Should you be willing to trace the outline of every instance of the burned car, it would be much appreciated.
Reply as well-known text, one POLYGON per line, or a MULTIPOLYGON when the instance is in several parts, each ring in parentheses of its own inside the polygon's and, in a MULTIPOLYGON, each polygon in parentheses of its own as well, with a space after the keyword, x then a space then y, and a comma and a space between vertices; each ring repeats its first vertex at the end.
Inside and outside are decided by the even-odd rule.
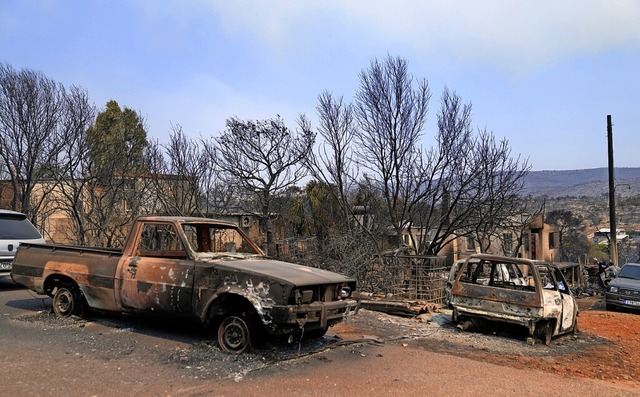
POLYGON ((640 264, 634 263, 626 263, 620 270, 615 278, 608 283, 607 290, 605 297, 606 309, 610 311, 614 311, 619 308, 624 308, 640 310, 640 264))
POLYGON ((208 218, 157 216, 140 216, 135 220, 123 249, 104 249, 48 244, 22 244, 17 252, 11 275, 14 281, 40 294, 52 297, 54 313, 61 317, 83 314, 84 309, 164 317, 180 321, 195 320, 210 328, 221 349, 229 353, 241 353, 260 343, 265 335, 298 335, 314 338, 323 336, 331 326, 354 314, 360 306, 351 296, 356 287, 356 281, 349 277, 321 269, 275 260, 266 256, 238 225, 208 218))
POLYGON ((510 323, 526 327, 530 335, 549 344, 554 336, 577 331, 578 305, 561 271, 553 264, 548 262, 481 254, 470 256, 461 267, 451 289, 452 318, 455 323, 470 320, 481 328, 484 322, 510 323))

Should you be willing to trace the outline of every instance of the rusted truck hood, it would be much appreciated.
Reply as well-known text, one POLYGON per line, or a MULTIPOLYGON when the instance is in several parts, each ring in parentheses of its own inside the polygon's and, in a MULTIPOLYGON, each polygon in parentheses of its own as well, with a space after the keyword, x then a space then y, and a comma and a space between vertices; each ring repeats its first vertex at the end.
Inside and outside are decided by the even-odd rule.
POLYGON ((337 273, 321 269, 304 266, 281 261, 260 258, 250 259, 227 259, 209 260, 208 262, 227 269, 241 271, 250 274, 258 275, 288 283, 298 286, 352 282, 352 279, 337 273))

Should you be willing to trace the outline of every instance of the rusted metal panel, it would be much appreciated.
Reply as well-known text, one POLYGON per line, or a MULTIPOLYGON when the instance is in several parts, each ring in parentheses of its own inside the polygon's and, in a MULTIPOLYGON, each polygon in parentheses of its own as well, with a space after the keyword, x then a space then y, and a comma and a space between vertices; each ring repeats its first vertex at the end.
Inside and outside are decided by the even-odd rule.
POLYGON ((207 310, 215 300, 226 294, 235 294, 243 297, 251 303, 261 316, 264 325, 271 333, 282 333, 305 327, 318 325, 325 328, 356 312, 358 305, 355 300, 337 300, 336 293, 340 285, 346 285, 355 290, 355 282, 343 276, 311 268, 298 268, 287 263, 269 260, 254 259, 254 260, 212 264, 205 272, 204 268, 196 268, 195 291, 195 302, 204 322, 208 314, 207 310), (309 297, 307 303, 295 302, 295 291, 299 291, 300 300, 304 294, 309 297), (303 291, 314 291, 307 294, 303 291))
POLYGON ((16 263, 18 267, 12 275, 14 280, 41 294, 51 294, 54 286, 46 280, 60 279, 64 277, 74 281, 81 289, 90 307, 106 310, 119 310, 114 298, 114 275, 121 253, 117 251, 92 249, 54 245, 46 245, 33 244, 20 248, 16 256, 16 263))
POLYGON ((452 290, 452 294, 461 297, 471 297, 488 301, 494 301, 502 303, 530 307, 541 307, 541 298, 540 293, 535 291, 513 290, 480 285, 471 284, 459 282, 454 284, 452 290))

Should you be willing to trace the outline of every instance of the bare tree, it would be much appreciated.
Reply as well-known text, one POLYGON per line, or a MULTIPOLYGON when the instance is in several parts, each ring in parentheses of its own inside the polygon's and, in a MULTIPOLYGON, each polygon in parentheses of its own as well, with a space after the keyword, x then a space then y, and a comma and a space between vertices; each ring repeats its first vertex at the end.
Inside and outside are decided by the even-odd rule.
POLYGON ((211 172, 211 159, 206 150, 199 145, 198 141, 188 138, 183 131, 181 125, 174 125, 172 129, 168 144, 162 146, 167 158, 166 162, 161 154, 155 156, 157 160, 152 172, 156 195, 158 199, 161 212, 174 215, 185 215, 189 216, 201 213, 202 193, 202 185, 208 179, 207 174, 211 172))
POLYGON ((203 175, 200 185, 204 202, 202 209, 207 215, 223 215, 240 209, 241 194, 237 185, 230 176, 220 171, 215 162, 215 151, 216 143, 213 138, 205 139, 201 137, 199 143, 205 156, 208 158, 209 169, 203 175))
POLYGON ((65 214, 69 221, 61 225, 53 225, 52 233, 62 236, 67 242, 79 245, 86 245, 88 236, 87 212, 90 208, 85 202, 87 195, 87 185, 91 185, 89 151, 87 146, 86 133, 95 121, 96 111, 94 105, 90 103, 87 92, 77 87, 71 87, 67 100, 67 110, 64 123, 68 132, 67 137, 55 161, 56 165, 52 174, 55 184, 55 193, 49 199, 48 207, 65 214))
POLYGON ((422 183, 428 170, 422 167, 422 151, 418 144, 426 119, 431 95, 427 80, 419 79, 414 83, 414 78, 409 74, 407 60, 388 56, 382 63, 377 60, 372 61, 369 69, 360 73, 360 87, 356 95, 355 112, 359 127, 355 135, 357 140, 360 166, 370 172, 376 183, 369 188, 377 189, 386 203, 388 220, 399 237, 410 222, 410 214, 425 194, 421 190, 422 183))
MULTIPOLYGON (((334 97, 329 92, 325 91, 318 98, 319 102, 316 108, 319 121, 318 133, 323 139, 317 147, 316 151, 310 153, 306 163, 312 175, 319 184, 307 185, 307 195, 314 218, 321 206, 329 205, 335 214, 336 206, 340 209, 340 215, 335 217, 333 228, 353 237, 359 236, 371 240, 365 245, 378 244, 378 239, 371 231, 371 224, 365 222, 366 218, 361 213, 365 210, 370 211, 373 206, 361 195, 355 194, 360 190, 362 179, 366 182, 367 178, 360 179, 359 169, 354 152, 356 148, 355 140, 357 127, 354 112, 353 105, 344 102, 343 97, 334 97), (327 193, 322 203, 315 203, 312 199, 312 192, 322 192, 327 193)), ((322 226, 325 230, 329 223, 321 220, 322 226)))
POLYGON ((32 208, 32 195, 34 187, 41 181, 50 177, 50 167, 59 153, 64 142, 68 139, 63 117, 66 110, 66 93, 64 87, 41 73, 30 69, 15 70, 8 64, 0 63, 0 155, 5 171, 9 174, 13 192, 10 208, 27 213, 33 219, 40 208, 32 208))
POLYGON ((582 217, 573 213, 572 211, 562 209, 550 211, 546 215, 546 220, 549 224, 553 224, 558 227, 559 235, 559 242, 560 260, 566 260, 575 259, 576 255, 572 252, 569 255, 570 250, 567 249, 581 244, 577 239, 582 233, 584 229, 582 217), (570 244, 565 244, 567 242, 570 244))
POLYGON ((240 187, 254 198, 257 206, 251 209, 259 214, 267 237, 267 246, 272 254, 273 238, 270 227, 270 216, 274 198, 299 182, 305 175, 306 170, 303 166, 303 161, 308 155, 316 138, 307 119, 302 115, 298 121, 299 130, 295 132, 286 127, 280 116, 274 119, 259 121, 243 121, 236 118, 227 119, 227 128, 215 141, 212 153, 215 166, 226 179, 240 187))
POLYGON ((431 170, 423 188, 427 194, 418 213, 419 222, 421 229, 427 231, 427 239, 423 240, 421 246, 425 253, 437 254, 452 240, 461 236, 473 235, 485 251, 491 243, 492 237, 504 225, 508 223, 509 217, 520 211, 518 196, 523 187, 524 179, 529 167, 526 161, 521 161, 519 157, 513 158, 506 139, 497 143, 492 133, 481 131, 475 133, 471 125, 471 104, 463 104, 459 96, 445 88, 442 95, 441 106, 438 116, 438 145, 430 154, 427 168, 431 170))
MULTIPOLYGON (((524 178, 529 168, 526 161, 522 163, 519 158, 512 158, 507 141, 496 142, 493 134, 481 131, 477 136, 472 154, 475 155, 471 174, 474 178, 473 191, 480 192, 469 206, 470 211, 466 212, 468 225, 460 230, 470 231, 483 251, 486 253, 494 240, 504 240, 503 236, 512 234, 504 229, 512 224, 512 218, 517 215, 529 211, 522 207, 523 202, 519 196, 524 186, 524 178)), ((504 254, 512 254, 510 241, 503 241, 504 254)))
MULTIPOLYGON (((473 130, 471 104, 465 104, 458 95, 445 88, 442 95, 435 146, 425 150, 419 144, 427 115, 430 93, 427 81, 423 79, 416 80, 409 74, 406 60, 388 56, 383 63, 374 59, 369 68, 360 74, 360 84, 353 112, 354 124, 348 116, 351 108, 325 93, 320 96, 319 113, 322 128, 320 132, 328 149, 314 157, 316 170, 313 175, 338 186, 346 181, 354 181, 353 167, 341 166, 352 161, 363 171, 361 190, 372 192, 384 202, 385 211, 377 217, 375 224, 392 227, 398 237, 408 237, 419 254, 437 254, 453 240, 459 237, 492 233, 518 209, 517 199, 529 167, 526 160, 513 158, 507 141, 497 141, 491 132, 473 130), (324 174, 316 169, 325 169, 324 174)), ((375 236, 379 239, 386 238, 386 232, 375 236)), ((400 245, 405 242, 399 238, 396 244, 400 245)))
POLYGON ((353 154, 353 143, 356 131, 352 105, 345 103, 342 97, 334 98, 329 92, 325 91, 318 98, 319 102, 316 108, 318 115, 319 123, 318 132, 323 139, 318 146, 317 153, 311 152, 307 162, 311 174, 315 179, 324 183, 329 186, 334 186, 338 201, 348 215, 350 206, 348 202, 349 193, 354 189, 358 173, 353 154))

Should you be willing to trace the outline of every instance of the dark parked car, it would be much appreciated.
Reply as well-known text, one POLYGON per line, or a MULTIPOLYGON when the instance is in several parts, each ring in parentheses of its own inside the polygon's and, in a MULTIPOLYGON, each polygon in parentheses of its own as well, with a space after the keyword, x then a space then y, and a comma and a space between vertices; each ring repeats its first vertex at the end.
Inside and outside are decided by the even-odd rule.
POLYGON ((612 311, 618 308, 628 308, 640 310, 640 264, 634 263, 626 263, 620 270, 617 275, 608 285, 605 297, 606 309, 612 311))

